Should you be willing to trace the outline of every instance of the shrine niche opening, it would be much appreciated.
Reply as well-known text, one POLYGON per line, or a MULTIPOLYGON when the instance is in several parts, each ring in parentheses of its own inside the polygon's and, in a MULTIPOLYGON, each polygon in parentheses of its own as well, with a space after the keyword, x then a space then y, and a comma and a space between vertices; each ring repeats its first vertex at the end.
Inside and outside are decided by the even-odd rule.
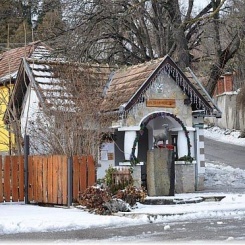
POLYGON ((188 157, 191 157, 191 149, 190 151, 191 146, 189 134, 189 132, 184 124, 178 117, 173 114, 166 112, 156 112, 146 117, 140 125, 140 129, 137 133, 134 141, 130 158, 131 165, 136 165, 139 161, 137 157, 135 155, 136 146, 139 141, 141 135, 142 136, 144 132, 144 130, 150 121, 158 117, 169 117, 174 119, 182 128, 185 134, 187 140, 188 152, 188 157))

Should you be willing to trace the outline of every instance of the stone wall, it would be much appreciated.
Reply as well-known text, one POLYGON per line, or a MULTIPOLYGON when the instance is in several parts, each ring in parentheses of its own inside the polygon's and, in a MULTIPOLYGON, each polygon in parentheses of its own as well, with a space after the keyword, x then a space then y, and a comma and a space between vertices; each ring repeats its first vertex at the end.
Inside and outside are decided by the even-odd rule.
POLYGON ((182 193, 195 192, 195 164, 188 163, 188 164, 180 162, 176 161, 178 162, 175 162, 175 192, 178 193, 182 193))
POLYGON ((173 108, 146 107, 146 99, 144 102, 136 104, 130 111, 127 117, 126 121, 124 121, 122 126, 133 126, 140 125, 142 119, 151 114, 159 110, 170 113, 177 116, 187 127, 192 127, 192 110, 190 105, 184 105, 184 101, 187 97, 173 79, 166 75, 160 74, 156 82, 155 80, 152 85, 148 89, 145 93, 145 97, 148 99, 174 99, 176 104, 177 105, 173 108))
POLYGON ((208 122, 213 123, 218 126, 222 128, 227 128, 231 129, 244 130, 245 128, 245 111, 242 107, 238 108, 237 107, 236 103, 237 93, 233 92, 234 93, 228 93, 219 95, 214 98, 214 100, 218 107, 222 112, 222 118, 217 119, 215 118, 206 118, 205 120, 208 122))

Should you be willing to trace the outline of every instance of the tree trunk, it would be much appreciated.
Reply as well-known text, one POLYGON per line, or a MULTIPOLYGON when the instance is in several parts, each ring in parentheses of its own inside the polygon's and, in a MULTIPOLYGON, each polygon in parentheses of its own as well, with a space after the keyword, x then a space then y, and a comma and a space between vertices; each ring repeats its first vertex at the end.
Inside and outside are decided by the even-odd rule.
POLYGON ((190 66, 190 57, 186 38, 185 33, 184 25, 182 24, 180 8, 178 1, 179 0, 168 0, 167 3, 167 7, 173 28, 174 29, 173 34, 174 39, 176 48, 174 53, 176 54, 177 62, 179 67, 182 69, 190 66))

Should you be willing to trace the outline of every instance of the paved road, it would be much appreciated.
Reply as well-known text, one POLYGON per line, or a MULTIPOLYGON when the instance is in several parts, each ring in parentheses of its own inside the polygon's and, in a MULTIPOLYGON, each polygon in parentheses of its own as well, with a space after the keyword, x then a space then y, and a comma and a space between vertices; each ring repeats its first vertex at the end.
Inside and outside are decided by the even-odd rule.
POLYGON ((209 160, 213 162, 220 163, 224 163, 229 165, 233 167, 237 167, 243 169, 245 169, 245 147, 236 145, 219 142, 209 139, 205 138, 205 155, 206 161, 209 160))
POLYGON ((168 242, 207 241, 245 241, 245 235, 244 231, 245 223, 245 218, 244 214, 238 214, 234 216, 205 219, 198 219, 193 222, 192 220, 163 223, 164 222, 156 223, 151 223, 143 225, 122 227, 118 227, 96 228, 72 231, 60 232, 40 233, 20 234, 0 236, 0 242, 9 241, 7 242, 16 241, 19 243, 42 241, 43 242, 68 243, 75 242, 80 243, 82 242, 96 244, 94 243, 105 244, 119 242, 128 242, 133 243, 145 242, 143 243, 152 242, 168 242))

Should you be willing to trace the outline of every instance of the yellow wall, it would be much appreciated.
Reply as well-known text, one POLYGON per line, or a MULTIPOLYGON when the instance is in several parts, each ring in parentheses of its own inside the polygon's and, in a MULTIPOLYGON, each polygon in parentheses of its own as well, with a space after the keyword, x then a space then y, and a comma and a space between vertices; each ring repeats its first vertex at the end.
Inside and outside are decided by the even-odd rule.
MULTIPOLYGON (((9 92, 8 88, 4 86, 0 86, 0 152, 8 152, 9 150, 9 142, 10 144, 9 132, 5 129, 6 127, 3 121, 3 118, 6 108, 9 98, 9 92)), ((11 137, 12 144, 14 138, 12 134, 11 137)))

